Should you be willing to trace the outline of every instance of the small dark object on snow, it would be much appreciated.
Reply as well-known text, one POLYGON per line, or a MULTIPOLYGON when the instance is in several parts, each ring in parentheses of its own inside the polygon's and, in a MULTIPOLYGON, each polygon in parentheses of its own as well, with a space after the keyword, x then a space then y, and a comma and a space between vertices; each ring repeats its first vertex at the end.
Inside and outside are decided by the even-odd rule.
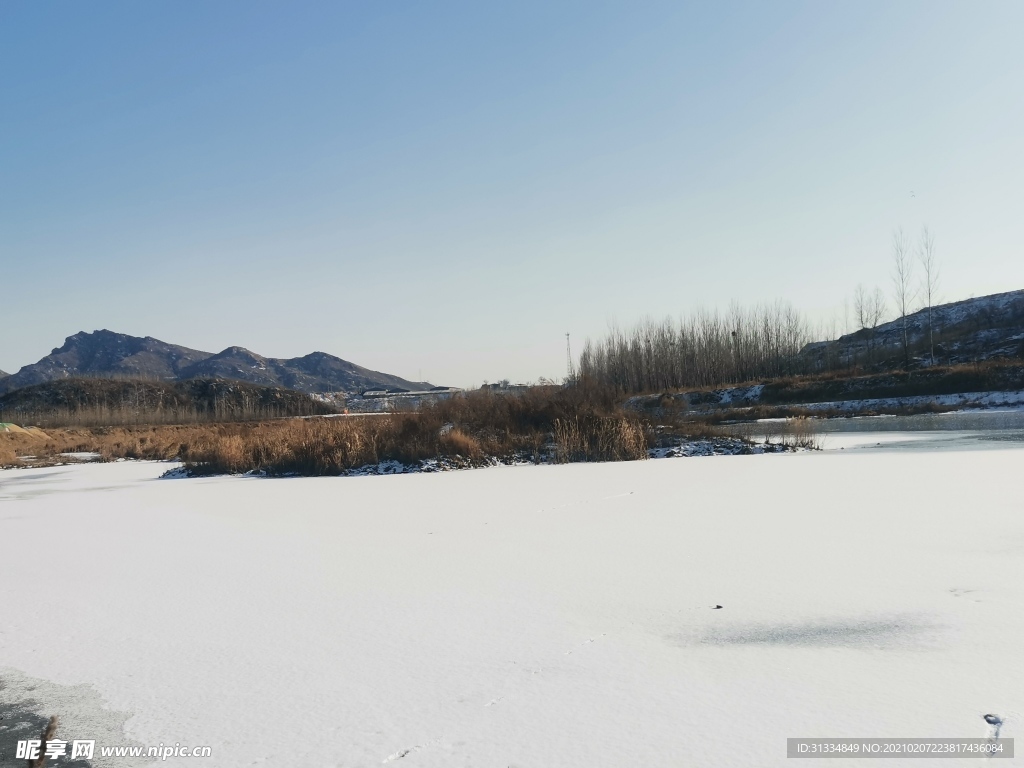
POLYGON ((721 605, 716 604, 713 608, 714 609, 721 609, 724 607, 721 605))
POLYGON ((28 760, 27 764, 28 768, 44 768, 47 760, 46 750, 48 742, 52 740, 56 734, 58 719, 56 716, 51 716, 46 727, 41 735, 41 741, 39 755, 37 758, 28 760))
POLYGON ((986 714, 982 717, 988 724, 995 725, 1002 725, 1002 720, 998 715, 992 714, 986 714))

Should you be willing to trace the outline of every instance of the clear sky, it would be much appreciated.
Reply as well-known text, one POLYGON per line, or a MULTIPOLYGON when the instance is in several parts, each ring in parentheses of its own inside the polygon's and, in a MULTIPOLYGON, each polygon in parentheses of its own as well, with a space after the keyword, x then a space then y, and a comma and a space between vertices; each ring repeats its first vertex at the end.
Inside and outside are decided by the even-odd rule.
POLYGON ((888 289, 892 229, 934 230, 946 300, 1024 288, 1024 3, 1020 2, 516 2, 0 2, 0 369, 10 372, 35 361, 76 331, 107 328, 215 352, 233 343, 278 358, 322 350, 374 369, 453 386, 564 375, 566 331, 576 347, 617 322, 783 298, 820 319, 837 310, 859 282, 888 289))

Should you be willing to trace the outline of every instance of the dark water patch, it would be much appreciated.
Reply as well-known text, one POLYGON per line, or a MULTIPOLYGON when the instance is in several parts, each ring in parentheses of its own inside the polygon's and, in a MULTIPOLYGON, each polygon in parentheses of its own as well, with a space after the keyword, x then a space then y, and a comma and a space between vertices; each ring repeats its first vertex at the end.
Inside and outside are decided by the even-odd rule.
POLYGON ((815 421, 815 427, 820 433, 877 432, 945 432, 994 433, 1010 431, 1024 434, 1024 410, 988 410, 984 411, 963 411, 940 414, 920 414, 905 416, 874 416, 822 419, 815 421))
POLYGON ((897 616, 867 619, 844 619, 766 624, 744 624, 709 628, 688 642, 682 636, 674 639, 688 645, 693 643, 723 647, 756 646, 807 648, 866 648, 886 649, 923 645, 933 627, 911 617, 897 616))
MULTIPOLYGON (((24 768, 27 760, 16 758, 17 741, 25 740, 39 740, 47 725, 48 717, 28 707, 38 707, 38 702, 28 700, 19 704, 0 701, 0 767, 5 768, 11 767, 24 768)), ((66 755, 55 759, 47 760, 46 765, 58 768, 94 768, 90 761, 78 758, 72 759, 66 755)), ((59 721, 55 738, 64 740, 59 721)), ((70 743, 67 749, 70 753, 70 743)))
POLYGON ((153 761, 144 758, 118 757, 101 757, 101 747, 140 746, 125 736, 124 726, 131 713, 109 709, 98 692, 89 685, 61 685, 47 680, 29 677, 17 670, 5 668, 0 670, 0 737, 0 768, 24 768, 26 761, 16 757, 18 740, 39 740, 51 715, 57 716, 58 724, 55 739, 67 742, 67 755, 46 761, 46 765, 61 768, 137 768, 153 761), (74 740, 95 740, 94 757, 90 760, 70 757, 71 746, 74 740))

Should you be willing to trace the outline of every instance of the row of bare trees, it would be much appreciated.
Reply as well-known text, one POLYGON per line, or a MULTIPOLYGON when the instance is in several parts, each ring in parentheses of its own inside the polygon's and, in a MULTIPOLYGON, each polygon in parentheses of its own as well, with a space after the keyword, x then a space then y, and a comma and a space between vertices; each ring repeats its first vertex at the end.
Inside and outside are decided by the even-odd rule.
POLYGON ((731 307, 727 312, 701 311, 679 320, 645 320, 626 333, 614 326, 606 337, 596 342, 588 339, 580 356, 577 376, 604 384, 625 392, 653 391, 677 388, 711 386, 802 373, 797 352, 812 339, 810 326, 804 317, 785 301, 753 308, 731 307))
MULTIPOLYGON (((734 305, 727 312, 701 311, 677 321, 646 319, 627 332, 613 326, 606 337, 597 341, 587 340, 573 377, 589 379, 625 392, 647 392, 677 388, 717 386, 808 372, 812 368, 844 369, 875 361, 875 332, 888 316, 887 296, 878 286, 870 290, 862 284, 856 287, 853 299, 854 321, 866 339, 866 353, 857 354, 855 344, 844 349, 834 341, 837 337, 834 320, 831 332, 825 326, 816 332, 833 341, 819 345, 821 354, 816 362, 797 354, 814 338, 816 330, 789 303, 781 302, 747 309, 734 305)), ((892 243, 892 296, 901 329, 904 363, 909 364, 911 339, 908 317, 919 309, 927 309, 926 330, 931 358, 934 363, 934 332, 932 310, 938 297, 939 275, 933 234, 925 226, 915 244, 900 228, 894 232, 892 243)))

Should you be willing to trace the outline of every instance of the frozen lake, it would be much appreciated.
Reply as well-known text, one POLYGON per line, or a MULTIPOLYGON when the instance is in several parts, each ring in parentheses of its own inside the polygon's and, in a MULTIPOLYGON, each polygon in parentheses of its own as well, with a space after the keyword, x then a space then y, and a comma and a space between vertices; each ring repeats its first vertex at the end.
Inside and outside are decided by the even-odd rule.
MULTIPOLYGON (((60 737, 212 746, 212 759, 171 758, 160 765, 263 766, 633 766, 783 766, 787 737, 988 737, 985 713, 1002 717, 1002 737, 1019 736, 1024 705, 1024 442, 966 436, 972 430, 873 430, 829 434, 825 452, 667 459, 633 463, 501 468, 421 475, 266 480, 250 478, 158 479, 168 464, 128 462, 0 472, 0 673, 9 697, 31 697, 64 720, 60 737)), ((875 765, 875 761, 806 760, 795 765, 875 765)), ((978 765, 978 760, 951 759, 940 765, 978 765)))
MULTIPOLYGON (((813 431, 821 437, 821 448, 825 450, 868 449, 925 451, 991 448, 1003 448, 1008 443, 1024 443, 1024 410, 993 410, 957 411, 940 414, 921 414, 909 416, 869 416, 812 420, 813 431)), ((784 418, 724 426, 725 432, 746 436, 759 442, 767 436, 776 441, 787 422, 784 418)))

